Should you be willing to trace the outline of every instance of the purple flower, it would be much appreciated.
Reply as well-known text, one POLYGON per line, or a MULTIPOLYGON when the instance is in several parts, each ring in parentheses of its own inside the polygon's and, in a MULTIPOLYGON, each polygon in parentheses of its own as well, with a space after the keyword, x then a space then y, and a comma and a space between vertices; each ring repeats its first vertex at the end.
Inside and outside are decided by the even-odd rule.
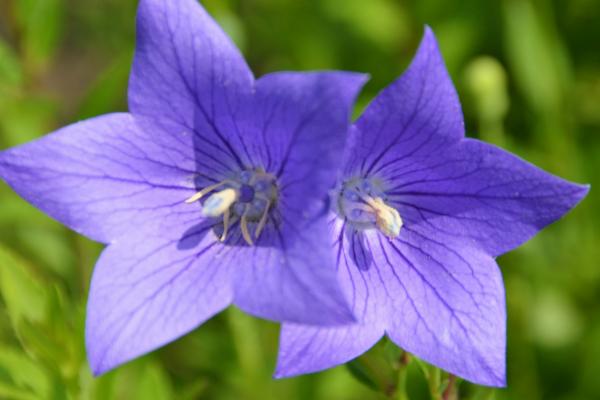
POLYGON ((589 188, 564 181, 494 146, 464 137, 464 126, 459 100, 445 67, 432 32, 427 28, 415 59, 403 76, 379 94, 353 127, 339 183, 335 191, 331 216, 332 234, 339 278, 360 323, 342 327, 313 327, 290 323, 284 324, 276 376, 282 377, 322 370, 351 360, 371 347, 385 334, 400 347, 429 362, 476 383, 497 386, 505 385, 506 315, 502 277, 494 258, 522 244, 545 226, 560 218, 585 196, 589 188))
POLYGON ((129 114, 111 114, 72 125, 39 140, 0 153, 0 174, 21 196, 57 220, 93 240, 109 244, 97 263, 91 284, 86 327, 87 350, 92 369, 97 375, 185 334, 232 303, 251 314, 270 319, 302 323, 334 325, 355 321, 336 279, 334 258, 327 243, 327 193, 335 183, 335 172, 341 160, 353 101, 365 79, 363 75, 339 72, 269 74, 256 81, 238 50, 195 0, 141 0, 137 21, 138 39, 129 90, 129 114))

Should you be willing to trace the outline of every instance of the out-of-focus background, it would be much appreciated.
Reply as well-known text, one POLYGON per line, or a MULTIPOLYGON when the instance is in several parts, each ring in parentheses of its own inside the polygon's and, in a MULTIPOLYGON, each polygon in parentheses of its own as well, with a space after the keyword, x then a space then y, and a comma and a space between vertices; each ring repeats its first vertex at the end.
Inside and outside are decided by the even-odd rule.
MULTIPOLYGON (((276 70, 342 69, 366 72, 373 76, 360 99, 357 111, 404 70, 416 49, 425 23, 433 27, 462 101, 469 135, 497 144, 562 177, 600 187, 600 4, 597 0, 458 0, 203 0, 205 6, 235 40, 258 76, 276 70)), ((83 343, 85 308, 91 271, 101 248, 39 213, 0 182, 0 399, 379 399, 385 397, 359 382, 346 366, 315 375, 278 381, 271 379, 277 351, 277 325, 248 317, 236 310, 228 310, 181 340, 95 380, 88 371, 83 343)), ((505 277, 508 309, 508 389, 490 390, 461 383, 462 398, 534 400, 541 399, 579 400, 600 399, 600 198, 593 191, 578 208, 519 249, 498 259, 505 277)), ((0 0, 0 149, 28 142, 65 124, 107 112, 126 109, 126 88, 134 44, 135 0, 0 0)), ((408 391, 412 399, 429 399, 424 377, 414 363, 409 369, 408 391)))

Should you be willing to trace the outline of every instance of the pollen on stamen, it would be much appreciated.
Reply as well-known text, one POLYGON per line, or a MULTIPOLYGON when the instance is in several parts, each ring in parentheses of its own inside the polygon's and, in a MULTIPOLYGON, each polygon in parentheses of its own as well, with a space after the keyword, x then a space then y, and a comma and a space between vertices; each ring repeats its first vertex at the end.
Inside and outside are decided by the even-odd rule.
POLYGON ((398 237, 403 224, 403 222, 397 210, 385 204, 381 198, 375 198, 370 201, 369 204, 374 210, 376 217, 376 224, 379 230, 386 236, 391 239, 398 237))
POLYGON ((223 215, 227 211, 228 211, 232 204, 238 199, 239 195, 237 191, 231 188, 228 188, 213 194, 207 198, 202 207, 202 215, 209 217, 217 217, 223 215))
POLYGON ((381 182, 375 181, 370 181, 360 178, 356 178, 345 183, 340 190, 337 205, 337 211, 349 224, 360 230, 375 228, 391 240, 398 237, 403 225, 403 221, 398 211, 384 201, 385 195, 381 182))

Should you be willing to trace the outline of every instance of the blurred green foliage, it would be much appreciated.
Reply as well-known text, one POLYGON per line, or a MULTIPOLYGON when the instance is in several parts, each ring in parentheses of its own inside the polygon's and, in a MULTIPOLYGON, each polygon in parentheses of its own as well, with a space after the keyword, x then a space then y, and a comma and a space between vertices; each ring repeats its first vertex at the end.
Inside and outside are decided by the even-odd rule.
MULTIPOLYGON (((204 0, 204 4, 240 46, 257 75, 281 69, 343 69, 367 72, 373 76, 361 97, 356 112, 405 68, 417 47, 425 22, 433 27, 462 100, 469 134, 498 144, 552 172, 572 180, 600 185, 600 3, 596 0, 462 0, 204 0)), ((277 381, 271 378, 277 350, 277 326, 230 309, 179 341, 97 379, 92 378, 86 362, 83 341, 86 296, 91 272, 101 247, 70 232, 20 199, 4 185, 0 185, 0 399, 380 399, 390 378, 386 359, 401 353, 385 342, 352 364, 315 375, 277 381)), ((600 399, 600 201, 595 191, 564 220, 550 227, 520 249, 498 259, 505 275, 508 310, 508 389, 491 390, 460 383, 461 396, 476 399, 600 399)), ((126 87, 134 43, 135 0, 0 0, 0 149, 21 144, 74 121, 107 112, 126 109, 126 87)), ((407 390, 413 399, 429 399, 428 383, 441 379, 439 372, 416 360, 405 370, 407 390)))

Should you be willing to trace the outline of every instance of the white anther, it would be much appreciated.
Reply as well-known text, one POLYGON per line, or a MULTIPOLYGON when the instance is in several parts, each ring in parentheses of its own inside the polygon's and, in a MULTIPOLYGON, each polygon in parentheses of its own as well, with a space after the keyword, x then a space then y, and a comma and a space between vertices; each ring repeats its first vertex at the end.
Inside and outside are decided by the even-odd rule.
POLYGON ((376 218, 376 224, 379 230, 390 239, 393 239, 399 236, 403 223, 403 222, 397 210, 389 206, 380 198, 368 198, 367 203, 374 211, 376 218))
POLYGON ((201 212, 203 216, 210 217, 217 217, 224 214, 238 198, 238 192, 232 188, 228 188, 213 194, 207 198, 205 202, 203 203, 201 212))

